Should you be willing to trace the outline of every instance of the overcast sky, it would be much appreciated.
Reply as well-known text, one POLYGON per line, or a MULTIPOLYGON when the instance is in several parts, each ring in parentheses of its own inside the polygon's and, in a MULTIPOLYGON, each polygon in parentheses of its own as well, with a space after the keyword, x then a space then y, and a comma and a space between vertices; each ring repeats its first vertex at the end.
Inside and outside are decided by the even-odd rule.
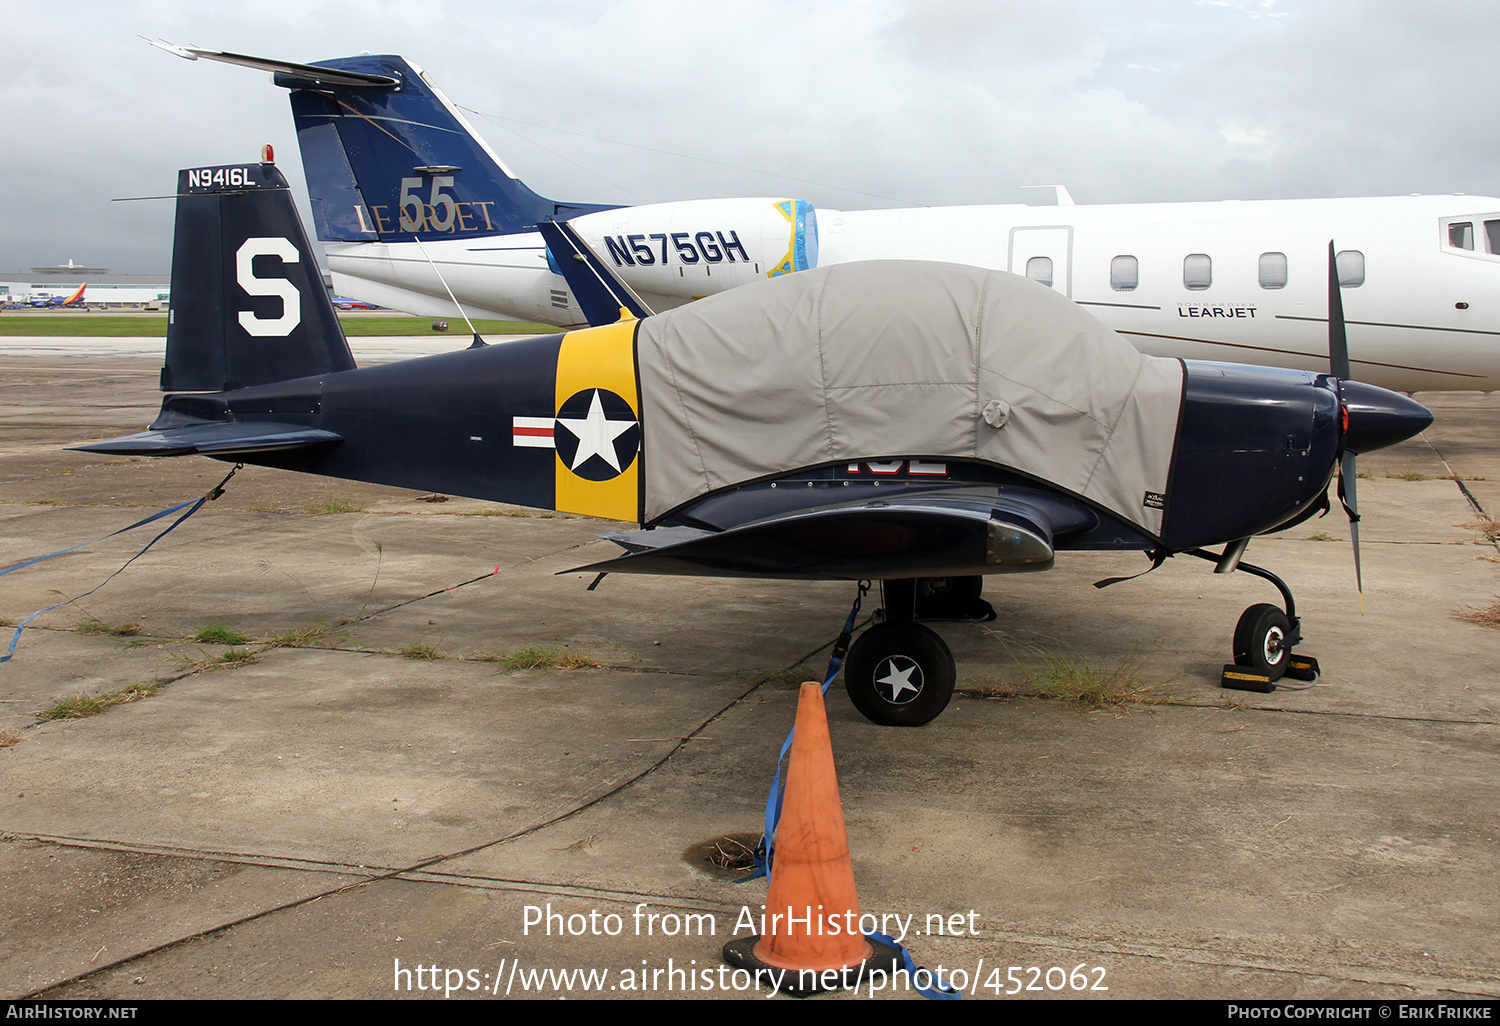
POLYGON ((1478 0, 859 0, 440 2, 265 0, 227 4, 180 0, 66 3, 0 0, 2 50, 0 271, 73 260, 122 272, 165 272, 170 261, 172 202, 111 203, 113 197, 167 193, 178 168, 250 160, 270 141, 295 190, 305 193, 286 94, 259 71, 173 57, 137 36, 303 62, 367 51, 399 53, 420 66, 461 106, 520 178, 553 199, 624 203, 735 195, 787 195, 841 208, 1024 202, 1026 185, 1064 183, 1079 203, 1443 193, 1500 194, 1494 103, 1500 92, 1500 4, 1478 0))

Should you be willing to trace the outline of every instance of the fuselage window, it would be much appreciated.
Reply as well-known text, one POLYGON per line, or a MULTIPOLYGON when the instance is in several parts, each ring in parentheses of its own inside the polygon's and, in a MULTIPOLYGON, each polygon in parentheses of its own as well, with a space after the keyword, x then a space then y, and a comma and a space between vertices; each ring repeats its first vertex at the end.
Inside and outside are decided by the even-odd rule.
POLYGON ((1259 260, 1259 285, 1265 289, 1280 289, 1286 286, 1288 279, 1288 266, 1286 254, 1279 252, 1268 252, 1261 254, 1259 260))
POLYGON ((1365 257, 1362 251, 1347 250, 1338 252, 1336 256, 1336 264, 1340 286, 1346 288, 1360 287, 1365 282, 1365 257))
POLYGON ((1026 277, 1050 288, 1053 283, 1053 263, 1050 257, 1041 256, 1030 258, 1026 263, 1026 277))
POLYGON ((1198 253, 1185 256, 1183 267, 1183 283, 1186 288, 1192 290, 1205 290, 1210 287, 1212 280, 1211 258, 1205 254, 1198 253))
POLYGON ((1487 238, 1489 252, 1492 254, 1500 255, 1500 220, 1485 220, 1484 225, 1487 238))
POLYGON ((1110 265, 1110 283, 1113 290, 1120 291, 1129 291, 1137 288, 1139 281, 1138 259, 1131 255, 1120 255, 1113 258, 1110 265))
POLYGON ((1455 222, 1448 225, 1448 237, 1449 245, 1455 248, 1466 250, 1474 250, 1473 226, 1471 222, 1455 222))

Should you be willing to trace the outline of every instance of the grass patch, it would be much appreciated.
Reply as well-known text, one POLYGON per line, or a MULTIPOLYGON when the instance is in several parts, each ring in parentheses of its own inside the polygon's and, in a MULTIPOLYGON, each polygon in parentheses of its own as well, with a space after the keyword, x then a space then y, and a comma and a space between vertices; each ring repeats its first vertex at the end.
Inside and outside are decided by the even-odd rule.
POLYGON ((133 684, 123 688, 94 695, 80 694, 60 701, 39 714, 42 719, 49 720, 76 719, 98 714, 112 707, 155 695, 160 689, 159 683, 133 684))
POLYGON ((1455 526, 1478 532, 1490 543, 1496 543, 1500 535, 1500 523, 1492 518, 1478 517, 1473 520, 1455 524, 1455 526))
POLYGON ((1342 539, 1331 535, 1325 532, 1318 532, 1308 536, 1307 540, 1311 541, 1328 542, 1334 542, 1341 541, 1342 539))
POLYGON ((75 629, 79 634, 109 636, 121 638, 128 638, 140 632, 142 625, 138 623, 109 624, 91 617, 80 623, 75 629))
POLYGON ((1464 606, 1455 611, 1454 615, 1461 619, 1474 624, 1485 627, 1500 629, 1500 596, 1497 596, 1497 601, 1490 606, 1482 609, 1464 606))
POLYGON ((499 666, 497 672, 512 672, 525 669, 544 668, 572 669, 597 667, 602 665, 591 658, 568 651, 565 647, 553 646, 534 646, 515 649, 505 653, 480 655, 475 658, 479 661, 488 662, 499 666))
POLYGON ((446 510, 444 515, 449 515, 469 517, 516 517, 550 519, 573 519, 570 515, 556 512, 540 510, 504 510, 487 509, 474 511, 454 511, 449 514, 446 510))
POLYGON ((43 506, 59 506, 76 505, 70 501, 53 497, 33 499, 22 500, 23 504, 43 506))
POLYGON ((75 337, 154 337, 165 338, 167 323, 166 314, 146 313, 60 315, 33 315, 7 313, 0 315, 0 336, 75 337))
POLYGON ((1010 651, 1017 664, 1016 678, 995 683, 970 684, 955 688, 957 692, 971 697, 995 699, 1014 697, 1029 697, 1066 702, 1090 709, 1128 704, 1165 704, 1177 699, 1168 689, 1171 681, 1148 681, 1140 675, 1141 660, 1131 660, 1112 667, 1096 666, 1081 655, 1055 655, 1032 646, 1026 646, 1023 655, 1010 651))
MULTIPOLYGON (((346 336, 353 337, 430 335, 437 338, 448 337, 465 340, 469 337, 468 325, 460 318, 448 317, 449 331, 445 333, 432 331, 432 323, 436 318, 357 315, 339 318, 346 336)), ((548 334, 560 332, 558 327, 538 323, 503 320, 473 320, 474 328, 482 335, 548 334)))
POLYGON ((0 728, 0 748, 4 748, 12 746, 18 743, 23 739, 21 734, 9 728, 0 728))
POLYGON ((440 660, 445 658, 433 644, 423 641, 419 641, 405 648, 399 649, 397 653, 405 658, 417 660, 440 660))
POLYGON ((1384 476, 1388 479, 1396 479, 1410 481, 1419 481, 1434 480, 1432 476, 1420 472, 1412 471, 1397 473, 1388 473, 1384 476))
POLYGON ((340 500, 333 500, 308 507, 307 512, 315 514, 331 514, 354 513, 362 512, 365 507, 363 503, 356 503, 340 500))
MULTIPOLYGON (((145 337, 166 338, 167 315, 159 313, 132 312, 115 314, 95 313, 72 315, 27 315, 7 313, 0 317, 0 336, 145 337)), ((432 332, 432 318, 357 315, 339 318, 346 336, 359 337, 431 335, 442 337, 442 333, 432 332)), ((502 320, 476 320, 473 325, 482 334, 545 334, 559 332, 557 327, 537 323, 502 320)), ((450 330, 446 335, 463 338, 468 336, 467 325, 460 319, 449 318, 450 330)))
POLYGON ((227 650, 209 663, 211 668, 227 668, 245 665, 258 661, 260 655, 248 649, 232 648, 227 650))
POLYGON ((302 626, 273 637, 271 644, 276 647, 326 647, 327 642, 342 639, 343 634, 327 623, 321 622, 302 626))
POLYGON ((251 639, 246 635, 229 627, 225 622, 221 620, 211 625, 199 628, 191 640, 203 644, 217 644, 235 646, 248 643, 251 639))

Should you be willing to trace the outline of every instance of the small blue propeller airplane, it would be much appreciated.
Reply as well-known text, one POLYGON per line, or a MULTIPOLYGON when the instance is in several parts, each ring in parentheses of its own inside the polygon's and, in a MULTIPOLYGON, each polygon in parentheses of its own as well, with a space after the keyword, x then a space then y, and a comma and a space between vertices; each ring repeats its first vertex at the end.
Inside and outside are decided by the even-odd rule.
MULTIPOLYGON (((1048 570, 1059 550, 1141 549, 1155 565, 1183 553, 1259 576, 1279 588, 1284 605, 1251 605, 1237 626, 1224 684, 1270 690, 1284 673, 1316 674, 1316 661, 1292 655, 1302 637, 1290 590, 1272 573, 1241 561, 1250 540, 1328 510, 1328 484, 1342 461, 1341 499, 1354 518, 1354 455, 1402 441, 1429 425, 1431 413, 1405 396, 1349 379, 1348 354, 1333 340, 1331 374, 1147 357, 1056 291, 1016 275, 952 264, 889 260, 846 264, 761 281, 661 314, 510 342, 357 369, 283 177, 271 161, 189 169, 179 172, 172 292, 160 415, 146 432, 75 447, 113 455, 173 456, 190 454, 634 522, 641 529, 607 536, 626 551, 580 571, 883 582, 883 619, 854 640, 845 667, 847 692, 860 712, 879 724, 923 725, 945 709, 956 681, 951 650, 920 618, 964 613, 985 574, 1048 570)), ((591 285, 596 301, 632 305, 604 270, 591 285)))

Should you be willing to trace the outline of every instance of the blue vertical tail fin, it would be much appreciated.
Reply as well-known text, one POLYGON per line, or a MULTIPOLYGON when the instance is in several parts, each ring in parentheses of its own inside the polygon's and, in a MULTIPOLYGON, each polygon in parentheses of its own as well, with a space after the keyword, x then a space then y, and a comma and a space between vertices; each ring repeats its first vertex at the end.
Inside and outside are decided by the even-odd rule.
POLYGON ((173 260, 171 304, 161 388, 165 391, 222 391, 353 368, 355 365, 284 177, 272 163, 252 163, 181 170, 179 174, 173 260))
POLYGON ((258 65, 274 71, 274 83, 288 89, 319 238, 328 241, 426 241, 532 231, 542 220, 562 220, 606 206, 557 203, 537 194, 512 174, 457 109, 418 69, 397 55, 361 55, 302 65, 263 61, 258 65))

